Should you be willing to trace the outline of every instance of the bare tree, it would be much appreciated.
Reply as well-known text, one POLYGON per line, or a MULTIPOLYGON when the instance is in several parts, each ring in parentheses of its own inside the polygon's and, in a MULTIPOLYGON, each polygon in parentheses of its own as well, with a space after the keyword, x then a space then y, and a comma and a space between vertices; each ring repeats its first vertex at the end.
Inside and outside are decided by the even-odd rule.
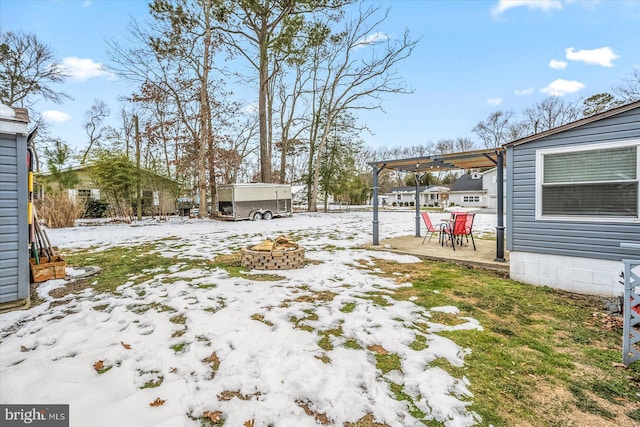
POLYGON ((457 137, 455 140, 454 145, 456 153, 457 152, 462 152, 471 151, 475 149, 475 142, 469 138, 463 137, 457 137))
POLYGON ((312 62, 313 84, 311 96, 312 111, 310 134, 309 171, 309 211, 316 211, 319 178, 321 163, 318 158, 323 154, 325 145, 338 117, 346 112, 361 109, 381 109, 382 98, 383 94, 404 94, 411 93, 404 81, 397 73, 396 65, 410 55, 417 42, 410 39, 407 30, 399 40, 386 37, 370 38, 374 34, 381 34, 377 27, 388 17, 388 11, 378 16, 379 7, 369 7, 365 9, 359 8, 356 17, 346 22, 343 30, 331 36, 328 44, 316 48, 310 56, 312 62))
POLYGON ((40 97, 56 103, 61 103, 66 99, 71 99, 69 96, 52 88, 53 84, 63 82, 68 76, 65 71, 56 59, 52 50, 47 46, 39 41, 34 34, 26 34, 21 32, 4 31, 0 33, 0 103, 10 106, 24 108, 30 108, 36 101, 40 97))
POLYGON ((628 103, 640 100, 640 67, 635 67, 629 77, 625 78, 623 81, 623 83, 614 87, 614 93, 626 103, 628 103))
POLYGON ((270 61, 282 61, 297 49, 301 38, 317 42, 327 32, 317 26, 305 26, 305 16, 314 12, 335 10, 354 0, 279 1, 275 0, 219 0, 217 6, 218 29, 222 32, 226 44, 246 59, 258 73, 259 86, 258 97, 258 110, 260 134, 260 178, 262 182, 271 182, 271 129, 269 125, 269 103, 275 98, 270 91, 273 86, 272 78, 279 69, 278 65, 270 66, 270 61))
POLYGON ((200 217, 207 215, 206 204, 208 187, 215 190, 215 186, 208 186, 210 180, 214 180, 215 176, 209 154, 211 147, 215 146, 213 132, 214 108, 224 108, 222 102, 213 102, 211 94, 219 91, 220 83, 213 82, 213 65, 214 55, 219 45, 218 35, 214 28, 215 16, 214 4, 209 0, 156 0, 150 6, 152 21, 146 30, 133 21, 129 32, 135 44, 130 43, 125 46, 113 41, 109 43, 109 54, 115 64, 114 71, 124 77, 140 83, 142 91, 159 92, 168 97, 176 108, 175 113, 179 119, 181 131, 187 133, 195 148, 192 159, 196 167, 198 191, 201 204, 200 217))
POLYGON ((554 96, 550 96, 531 107, 525 109, 524 114, 528 125, 534 134, 548 130, 576 120, 580 117, 581 113, 579 109, 575 103, 565 102, 562 98, 554 96))
POLYGON ((484 144, 486 148, 493 148, 498 147, 509 141, 509 131, 512 118, 514 115, 513 111, 503 111, 499 110, 490 114, 485 121, 479 122, 472 130, 480 139, 484 144))
POLYGON ((105 136, 106 129, 103 125, 105 120, 109 117, 110 111, 105 102, 100 100, 94 100, 93 104, 84 116, 86 120, 84 126, 88 139, 88 145, 81 158, 81 164, 85 164, 88 156, 91 150, 96 147, 99 147, 105 136))
POLYGON ((435 154, 436 153, 440 155, 452 153, 455 151, 455 140, 451 139, 441 139, 439 140, 438 140, 434 147, 435 154))

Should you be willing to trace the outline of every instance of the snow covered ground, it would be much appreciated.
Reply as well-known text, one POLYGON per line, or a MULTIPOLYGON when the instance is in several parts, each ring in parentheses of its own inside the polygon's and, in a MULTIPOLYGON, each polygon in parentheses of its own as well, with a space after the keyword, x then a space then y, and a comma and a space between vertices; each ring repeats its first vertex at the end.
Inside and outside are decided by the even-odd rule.
MULTIPOLYGON (((418 258, 359 248, 371 242, 372 214, 367 212, 329 214, 305 213, 269 221, 235 222, 173 218, 167 222, 144 221, 140 223, 92 225, 47 231, 53 244, 63 249, 136 245, 163 240, 163 254, 180 259, 209 259, 279 235, 295 234, 306 251, 307 265, 302 269, 276 272, 286 279, 275 281, 260 281, 231 277, 222 269, 190 269, 180 262, 140 284, 123 277, 117 295, 96 293, 89 289, 55 302, 47 292, 66 283, 56 279, 40 285, 40 294, 48 301, 32 309, 0 315, 0 403, 70 404, 70 426, 199 426, 201 417, 224 418, 224 425, 241 426, 253 419, 256 426, 315 426, 323 424, 341 426, 371 414, 377 422, 392 426, 425 425, 411 415, 406 402, 394 399, 390 386, 399 384, 426 416, 453 427, 477 424, 479 417, 467 409, 473 399, 466 378, 456 378, 430 363, 441 357, 460 367, 468 350, 439 335, 440 330, 482 329, 476 320, 469 318, 453 327, 430 322, 431 311, 457 312, 456 307, 435 307, 426 309, 408 301, 396 301, 388 297, 385 307, 365 298, 368 292, 384 294, 406 285, 374 274, 373 258, 391 259, 403 263, 418 262, 418 258), (376 351, 381 348, 400 357, 401 369, 385 373, 376 368, 376 351), (425 338, 427 348, 417 351, 408 347, 419 335, 425 338), (325 336, 331 340, 332 349, 323 349, 317 344, 325 336), (414 324, 427 323, 429 330, 421 333, 414 324), (99 360, 108 371, 98 374, 99 360), (148 307, 172 307, 171 312, 148 307), (185 323, 175 323, 176 315, 185 323)), ((380 212, 380 239, 412 234, 415 220, 412 212, 380 212)), ((475 229, 491 233, 495 226, 495 215, 477 215, 475 229)))

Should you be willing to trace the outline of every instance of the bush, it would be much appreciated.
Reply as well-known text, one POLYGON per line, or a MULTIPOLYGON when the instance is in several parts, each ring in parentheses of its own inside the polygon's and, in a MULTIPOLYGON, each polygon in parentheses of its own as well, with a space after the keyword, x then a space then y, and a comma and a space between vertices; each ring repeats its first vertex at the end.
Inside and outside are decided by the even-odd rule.
POLYGON ((85 210, 85 203, 69 198, 68 194, 63 191, 47 193, 43 200, 38 200, 35 207, 39 218, 44 221, 45 225, 49 228, 61 228, 74 226, 76 220, 81 217, 85 210))
POLYGON ((106 212, 110 204, 92 198, 87 201, 86 205, 86 209, 83 216, 85 218, 102 218, 106 216, 106 212))
POLYGON ((397 206, 397 204, 394 200, 394 202, 392 202, 392 206, 395 207, 397 206))
POLYGON ((415 202, 413 201, 409 202, 411 204, 409 205, 413 207, 414 205, 415 207, 415 202))

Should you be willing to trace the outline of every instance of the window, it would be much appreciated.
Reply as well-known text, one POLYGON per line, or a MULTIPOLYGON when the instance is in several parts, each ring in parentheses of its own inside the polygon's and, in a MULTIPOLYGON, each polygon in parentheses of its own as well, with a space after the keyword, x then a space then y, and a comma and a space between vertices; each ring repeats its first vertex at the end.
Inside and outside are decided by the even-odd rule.
POLYGON ((480 196, 463 196, 463 202, 480 202, 480 196))
POLYGON ((570 152, 567 148, 559 149, 540 150, 537 154, 538 167, 537 171, 536 206, 538 218, 574 217, 589 219, 637 219, 639 211, 639 172, 638 153, 640 145, 636 141, 632 143, 605 144, 577 149, 573 146, 570 152))
POLYGON ((92 195, 91 190, 85 189, 78 189, 77 192, 77 198, 85 202, 89 200, 89 198, 90 200, 92 195))

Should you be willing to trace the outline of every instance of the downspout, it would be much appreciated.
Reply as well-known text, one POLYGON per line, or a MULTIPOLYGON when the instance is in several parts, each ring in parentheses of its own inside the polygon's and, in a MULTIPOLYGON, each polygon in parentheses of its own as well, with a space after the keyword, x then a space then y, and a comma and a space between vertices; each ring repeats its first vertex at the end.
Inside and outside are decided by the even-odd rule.
POLYGON ((497 154, 497 215, 496 238, 496 256, 495 261, 500 262, 505 262, 504 251, 505 251, 504 238, 505 233, 504 220, 504 179, 503 175, 504 161, 504 152, 500 150, 497 154))

